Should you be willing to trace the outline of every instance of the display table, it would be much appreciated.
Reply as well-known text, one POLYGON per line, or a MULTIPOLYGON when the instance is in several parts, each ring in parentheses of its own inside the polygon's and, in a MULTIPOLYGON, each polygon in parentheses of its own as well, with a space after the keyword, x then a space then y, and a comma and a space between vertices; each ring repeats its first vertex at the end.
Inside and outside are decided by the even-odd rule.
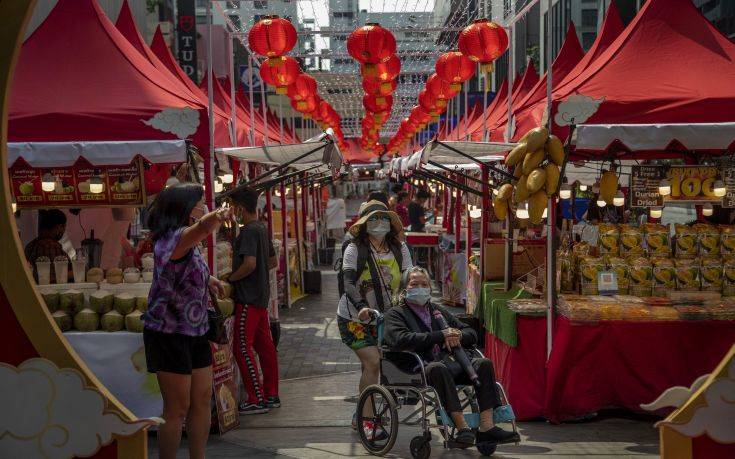
POLYGON ((155 374, 147 373, 142 333, 121 332, 67 332, 63 334, 75 351, 107 389, 125 406, 139 418, 160 417, 162 413, 163 403, 155 374))

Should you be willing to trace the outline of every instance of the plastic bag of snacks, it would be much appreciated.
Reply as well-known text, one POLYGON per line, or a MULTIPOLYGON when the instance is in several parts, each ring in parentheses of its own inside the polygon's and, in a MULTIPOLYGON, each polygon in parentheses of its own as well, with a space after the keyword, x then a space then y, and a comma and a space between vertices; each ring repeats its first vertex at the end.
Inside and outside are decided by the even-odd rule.
POLYGON ((620 252, 619 247, 619 243, 620 231, 616 224, 603 224, 598 225, 598 247, 601 254, 619 255, 620 252))
POLYGON ((661 257, 656 258, 652 258, 653 270, 653 296, 666 296, 667 291, 675 290, 676 286, 676 272, 674 263, 672 259, 661 257))
POLYGON ((677 291, 696 291, 700 290, 699 267, 696 260, 686 259, 675 259, 677 291))
POLYGON ((722 260, 719 258, 710 257, 706 258, 703 258, 701 262, 700 272, 701 276, 701 289, 704 291, 710 291, 721 292, 723 284, 723 276, 724 276, 722 260))
POLYGON ((625 296, 629 291, 629 287, 630 283, 629 278, 628 265, 624 259, 617 257, 609 257, 606 263, 610 270, 616 272, 618 288, 618 293, 625 296))
POLYGON ((580 263, 581 285, 581 291, 583 295, 598 295, 598 273, 604 271, 605 267, 602 259, 594 257, 584 257, 580 263))
POLYGON ((634 296, 645 297, 651 296, 652 290, 652 266, 649 260, 644 257, 636 257, 629 260, 629 270, 630 282, 629 293, 634 296))
POLYGON ((713 225, 695 225, 694 229, 697 231, 699 251, 699 255, 702 257, 707 257, 718 256, 720 253, 720 235, 719 228, 713 225))
POLYGON ((677 224, 675 227, 676 239, 676 248, 675 255, 677 259, 686 258, 695 258, 697 254, 697 237, 696 232, 686 225, 677 224))
POLYGON ((574 266, 571 253, 564 251, 566 252, 559 252, 558 257, 560 269, 560 288, 562 292, 566 293, 575 291, 575 275, 574 266))
POLYGON ((643 245, 643 234, 639 228, 625 225, 622 226, 620 236, 620 250, 621 256, 626 256, 638 254, 643 254, 644 250, 643 245))
POLYGON ((723 257, 730 255, 735 255, 735 226, 724 226, 721 228, 720 241, 720 250, 723 257))
POLYGON ((723 260, 723 296, 735 296, 735 257, 725 257, 723 260))
POLYGON ((661 255, 670 256, 671 252, 671 248, 669 240, 669 231, 666 226, 659 224, 646 224, 644 228, 645 239, 647 250, 650 256, 661 255))

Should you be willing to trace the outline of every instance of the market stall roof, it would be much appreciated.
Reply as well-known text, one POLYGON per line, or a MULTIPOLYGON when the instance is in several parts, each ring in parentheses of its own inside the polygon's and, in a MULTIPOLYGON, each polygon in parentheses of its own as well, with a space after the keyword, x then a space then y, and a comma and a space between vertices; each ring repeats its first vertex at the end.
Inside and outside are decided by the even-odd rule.
MULTIPOLYGON (((620 36, 583 72, 554 94, 552 131, 563 137, 568 136, 568 126, 573 118, 577 125, 585 124, 586 135, 590 137, 595 130, 611 132, 605 125, 656 125, 655 129, 620 130, 618 138, 613 142, 595 147, 589 146, 583 148, 595 152, 606 151, 613 147, 623 150, 635 150, 637 145, 666 145, 669 150, 694 149, 723 152, 723 145, 732 146, 735 141, 735 111, 733 107, 735 94, 735 45, 717 30, 689 0, 649 0, 620 36), (714 125, 718 133, 707 142, 700 133, 706 124, 714 125)), ((645 157, 646 152, 642 151, 636 156, 645 157)))
POLYGON ((442 135, 442 140, 452 140, 457 141, 470 136, 471 134, 470 126, 476 121, 478 117, 482 115, 483 108, 481 101, 477 101, 472 107, 469 112, 465 114, 462 118, 458 120, 457 124, 451 132, 447 136, 442 135))
POLYGON ((329 135, 325 133, 301 143, 266 146, 229 148, 219 148, 214 151, 222 153, 234 158, 256 163, 280 166, 287 164, 291 166, 314 164, 316 159, 322 157, 321 162, 329 165, 335 170, 341 167, 343 159, 339 149, 329 135))
POLYGON ((431 163, 439 164, 445 166, 465 165, 474 161, 487 163, 500 161, 504 159, 507 152, 513 148, 514 144, 485 142, 451 141, 444 141, 432 140, 422 149, 406 157, 398 158, 399 162, 395 160, 391 163, 391 170, 402 173, 421 168, 431 163))
MULTIPOLYGON (((573 70, 583 57, 585 53, 580 44, 576 33, 576 29, 573 22, 570 22, 564 42, 552 64, 552 87, 561 82, 568 73, 573 70)), ((525 96, 514 99, 512 110, 512 117, 521 110, 543 103, 546 97, 547 87, 546 71, 525 96)), ((505 138, 508 118, 506 109, 500 117, 496 119, 495 123, 489 124, 489 128, 492 132, 490 139, 494 141, 499 141, 505 138)), ((537 126, 520 126, 516 124, 515 129, 511 134, 511 139, 516 139, 522 136, 529 129, 537 126)))
MULTIPOLYGON (((190 94, 177 92, 166 78, 124 38, 94 0, 60 0, 46 19, 23 44, 16 68, 10 101, 8 135, 10 142, 87 142, 192 139, 196 145, 208 145, 206 108, 190 94)), ((133 155, 141 152, 132 146, 120 154, 133 155)))
MULTIPOLYGON (((624 27, 617 9, 615 2, 611 2, 600 30, 595 40, 590 48, 573 68, 552 88, 555 92, 564 87, 587 69, 595 60, 601 56, 604 52, 622 32, 624 27)), ((533 128, 541 125, 547 109, 547 98, 545 93, 534 99, 530 100, 524 105, 519 107, 514 113, 514 139, 520 138, 524 133, 533 128)), ((547 90, 544 84, 543 91, 547 90)), ((556 71, 556 67, 551 68, 556 71)))
MULTIPOLYGON (((251 146, 249 133, 250 125, 249 120, 245 113, 236 105, 236 138, 238 146, 251 146)), ((213 105, 223 112, 230 113, 231 109, 231 102, 230 93, 223 88, 217 78, 213 79, 213 105)), ((207 98, 208 79, 208 75, 205 74, 200 84, 200 90, 207 98)), ((230 144, 221 147, 230 147, 233 145, 231 141, 230 144)), ((215 127, 215 134, 221 130, 215 127)), ((230 126, 229 123, 227 127, 229 133, 230 126)), ((258 139, 256 135, 256 144, 258 143, 258 139)))
POLYGON ((154 164, 181 163, 186 161, 186 142, 182 140, 152 140, 150 141, 132 141, 116 142, 112 141, 94 142, 8 142, 8 165, 12 165, 18 158, 23 158, 30 166, 39 168, 66 167, 74 165, 81 158, 85 158, 91 165, 128 165, 134 157, 139 156, 154 164))

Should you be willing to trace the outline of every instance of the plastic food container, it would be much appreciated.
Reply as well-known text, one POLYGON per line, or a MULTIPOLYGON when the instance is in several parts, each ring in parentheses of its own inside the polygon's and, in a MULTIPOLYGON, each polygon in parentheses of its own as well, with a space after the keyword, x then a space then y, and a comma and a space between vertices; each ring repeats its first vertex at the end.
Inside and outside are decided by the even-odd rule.
POLYGON ((144 269, 141 274, 142 281, 145 282, 152 282, 153 276, 153 269, 148 268, 150 269, 144 269))
POLYGON ((38 258, 35 263, 38 276, 38 283, 41 285, 46 285, 50 284, 51 263, 48 259, 44 260, 38 258))
POLYGON ((126 268, 123 274, 123 278, 125 283, 136 283, 140 281, 140 277, 141 277, 140 271, 136 268, 126 268))
POLYGON ((55 279, 57 284, 64 284, 68 283, 68 275, 69 263, 67 257, 57 257, 54 261, 54 267, 55 279))

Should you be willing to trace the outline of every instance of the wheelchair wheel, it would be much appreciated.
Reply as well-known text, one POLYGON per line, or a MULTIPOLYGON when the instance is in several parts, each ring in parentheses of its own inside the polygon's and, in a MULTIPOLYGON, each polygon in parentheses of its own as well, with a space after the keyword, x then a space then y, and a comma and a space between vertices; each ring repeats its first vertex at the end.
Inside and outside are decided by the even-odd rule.
POLYGON ((497 445, 493 443, 483 442, 479 443, 478 442, 476 446, 478 450, 483 456, 491 456, 496 451, 497 445))
POLYGON ((398 416, 396 403, 391 393, 384 387, 377 385, 370 385, 360 395, 357 406, 357 429, 361 443, 370 454, 381 456, 387 454, 395 444, 398 432, 398 416), (372 416, 364 416, 365 407, 369 407, 372 412, 372 416))
POLYGON ((424 435, 413 437, 410 443, 410 451, 413 459, 426 459, 430 456, 431 450, 431 437, 429 436, 428 438, 424 435))

